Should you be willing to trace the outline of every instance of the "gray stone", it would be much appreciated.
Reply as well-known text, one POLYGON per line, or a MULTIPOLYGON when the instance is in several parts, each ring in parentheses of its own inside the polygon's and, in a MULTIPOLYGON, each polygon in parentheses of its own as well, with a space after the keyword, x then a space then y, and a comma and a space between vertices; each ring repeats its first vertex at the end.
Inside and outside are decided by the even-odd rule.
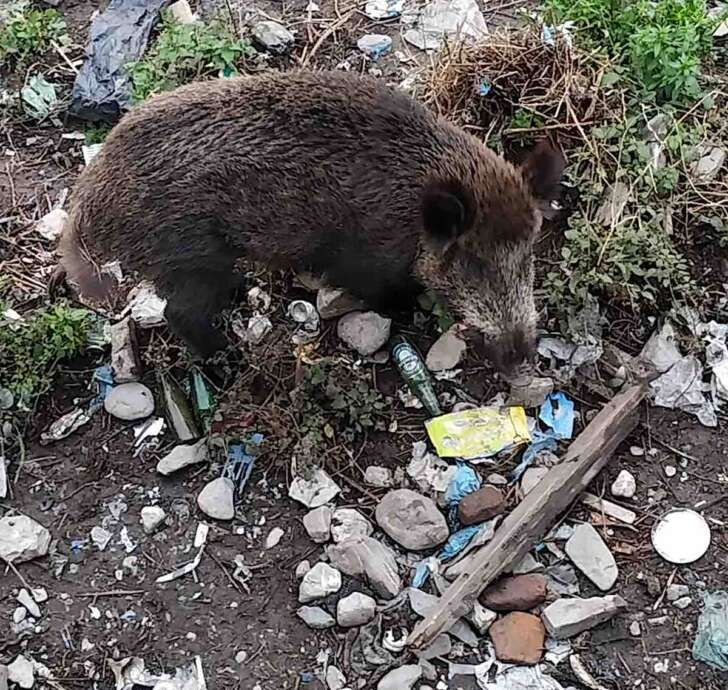
POLYGON ((234 485, 231 479, 227 477, 218 477, 207 484, 202 490, 198 496, 197 501, 199 507, 205 514, 214 519, 221 520, 232 520, 235 514, 234 501, 234 485))
POLYGON ((426 365, 430 371, 436 372, 453 369, 459 364, 467 349, 466 343, 459 337, 456 330, 452 328, 440 336, 431 347, 426 356, 426 365))
POLYGON ((340 508, 334 511, 331 520, 331 536, 334 543, 339 543, 351 537, 362 536, 366 537, 371 536, 374 530, 373 526, 369 520, 362 515, 357 510, 349 508, 340 508))
POLYGON ((32 617, 37 619, 41 617, 41 611, 37 604, 29 592, 24 588, 22 588, 17 596, 17 600, 28 612, 32 617))
POLYGON ((326 671, 326 683, 328 690, 344 690, 346 685, 346 679, 343 673, 335 665, 329 665, 326 671))
POLYGON ((319 562, 310 570, 305 574, 299 588, 299 602, 304 604, 324 598, 334 593, 338 592, 342 584, 342 578, 340 572, 326 563, 319 562))
POLYGON ((312 540, 317 543, 324 543, 328 541, 330 537, 331 523, 333 512, 329 506, 321 506, 310 511, 304 516, 303 521, 304 527, 312 540))
POLYGON ((331 319, 341 317, 350 312, 363 309, 365 305, 362 301, 352 295, 343 289, 327 287, 323 287, 318 291, 316 301, 316 307, 322 320, 331 319))
POLYGON ((484 635, 492 624, 497 618, 497 613, 483 606, 481 603, 476 600, 470 612, 464 617, 475 629, 479 634, 484 635))
POLYGON ((430 645, 420 652, 417 652, 417 656, 421 659, 428 660, 439 657, 445 657, 450 654, 452 647, 452 642, 450 638, 447 634, 441 634, 437 637, 436 637, 430 645))
POLYGON ((130 421, 142 419, 150 416, 154 410, 154 398, 150 388, 138 382, 130 382, 114 386, 104 400, 104 408, 111 415, 121 420, 130 421))
POLYGON ((382 597, 388 599, 395 597, 400 591, 402 586, 394 553, 386 546, 372 537, 355 537, 328 547, 327 554, 332 564, 346 574, 354 577, 359 576, 365 577, 374 590, 382 597))
POLYGON ((687 585, 679 584, 672 584, 666 588, 666 596, 669 602, 674 602, 681 598, 689 595, 689 588, 687 585))
POLYGON ((394 482, 392 471, 388 468, 373 465, 367 467, 365 471, 364 480, 366 484, 379 488, 389 488, 393 486, 394 482))
POLYGON ((165 456, 161 459, 157 465, 157 472, 166 476, 194 464, 198 464, 207 461, 209 456, 208 450, 205 439, 202 439, 196 443, 191 445, 179 445, 174 448, 165 456))
POLYGON ((253 34, 256 41, 268 51, 272 53, 279 54, 285 53, 292 45, 295 40, 295 36, 281 24, 277 22, 269 20, 265 20, 257 23, 253 29, 253 34))
POLYGON ((153 534, 164 522, 166 515, 164 509, 159 506, 146 506, 141 509, 140 517, 143 527, 146 534, 153 534))
POLYGON ((685 609, 691 605, 692 601, 691 597, 687 596, 678 599, 673 602, 673 606, 681 610, 685 609))
POLYGON ((141 375, 142 369, 139 361, 135 330, 135 325, 130 316, 110 326, 111 350, 111 365, 115 384, 138 381, 141 375))
POLYGON ((318 630, 326 629, 335 626, 335 619, 323 609, 317 606, 302 606, 297 611, 298 617, 302 619, 307 626, 313 629, 318 630))
POLYGON ((340 626, 345 627, 352 627, 364 625, 374 618, 376 611, 376 603, 373 598, 361 593, 355 592, 341 599, 337 604, 337 621, 340 626))
POLYGON ((529 467, 524 473, 521 479, 521 489, 526 496, 545 476, 548 472, 548 468, 542 467, 529 467))
POLYGON ((636 492, 636 481, 634 476, 627 470, 621 470, 611 487, 611 492, 613 496, 623 498, 633 498, 636 492))
POLYGON ((382 678, 377 685, 377 690, 411 690, 416 682, 422 677, 422 668, 418 665, 406 665, 391 671, 382 678))
POLYGON ((618 569, 614 557, 594 527, 590 524, 583 523, 575 527, 573 536, 566 542, 565 551, 576 567, 600 589, 606 592, 614 585, 618 576, 618 569))
POLYGON ((51 534, 46 528, 28 516, 22 515, 6 516, 0 519, 0 557, 4 560, 19 563, 41 557, 46 555, 51 542, 51 534))
POLYGON ((531 552, 528 552, 513 568, 511 571, 513 575, 527 574, 535 572, 542 572, 544 569, 544 565, 535 559, 531 552))
POLYGON ((629 631, 632 636, 637 637, 641 636, 641 627, 639 621, 633 621, 629 627, 629 631))
POLYGON ((340 319, 337 325, 337 332, 340 339, 364 356, 371 356, 385 345, 389 339, 391 324, 391 319, 385 318, 372 311, 365 312, 357 311, 348 314, 340 319))
POLYGON ((560 596, 566 595, 570 596, 579 594, 580 590, 578 578, 574 569, 569 563, 556 563, 546 569, 545 575, 547 580, 547 587, 550 593, 560 596))
POLYGON ((596 597, 585 599, 576 598, 570 599, 560 599, 547 606, 542 613, 542 618, 548 634, 559 639, 567 639, 596 626, 610 619, 627 606, 626 602, 618 595, 609 595, 604 597, 596 597))
POLYGON ((389 492, 378 504, 375 514, 378 525, 395 541, 408 550, 418 551, 432 548, 445 542, 449 536, 449 529, 445 518, 431 499, 408 489, 400 489, 389 492))
POLYGON ((717 176, 724 164, 726 159, 726 151, 720 147, 700 146, 697 150, 700 158, 691 165, 691 174, 701 182, 709 181, 713 179, 717 176))
POLYGON ((15 683, 24 690, 28 690, 34 686, 35 680, 34 668, 32 662, 23 656, 19 654, 12 663, 7 666, 8 678, 11 682, 15 683))
POLYGON ((314 467, 311 471, 306 473, 306 476, 298 475, 294 477, 289 488, 289 497, 301 503, 311 509, 320 507, 333 500, 340 491, 340 488, 334 481, 325 471, 318 467, 314 467))
POLYGON ((526 408, 539 407, 543 404, 547 396, 553 392, 554 388, 554 384, 553 379, 535 377, 527 385, 512 385, 508 402, 510 406, 517 405, 521 405, 526 408))
POLYGON ((303 560, 297 565, 295 572, 295 578, 299 579, 303 578, 305 575, 311 568, 310 562, 307 560, 303 560))
POLYGON ((19 606, 15 608, 13 615, 13 622, 17 624, 22 622, 27 616, 28 610, 23 606, 19 606))

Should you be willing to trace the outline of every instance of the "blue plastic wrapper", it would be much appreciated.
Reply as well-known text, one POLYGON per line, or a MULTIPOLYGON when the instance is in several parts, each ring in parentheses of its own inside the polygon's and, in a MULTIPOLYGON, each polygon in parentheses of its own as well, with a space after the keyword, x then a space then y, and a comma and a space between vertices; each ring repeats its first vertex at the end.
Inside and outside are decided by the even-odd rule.
POLYGON ((444 546, 438 554, 438 559, 442 562, 450 560, 459 554, 470 542, 478 533, 483 525, 474 525, 463 528, 452 534, 444 546))
POLYGON ((239 443, 230 445, 228 449, 228 460, 223 472, 223 476, 227 476, 234 482, 236 489, 236 496, 239 498, 243 491, 252 472, 253 467, 255 463, 256 456, 247 452, 247 446, 254 445, 260 445, 264 438, 262 434, 258 433, 254 433, 250 438, 246 444, 239 443))
POLYGON ((526 470, 533 462, 538 454, 545 450, 552 451, 556 450, 557 446, 557 441, 552 431, 545 433, 535 430, 532 434, 533 440, 532 444, 527 447, 523 454, 521 462, 515 467, 511 473, 512 482, 518 481, 526 470))
POLYGON ((692 651, 693 657, 697 660, 702 661, 717 669, 728 671, 728 590, 718 590, 704 595, 704 607, 698 621, 698 628, 692 651))
POLYGON ((563 392, 551 393, 547 398, 540 409, 539 419, 551 429, 552 429, 556 438, 561 439, 569 439, 573 436, 574 416, 574 403, 563 392))
POLYGON ((89 411, 92 412, 102 407, 105 399, 113 387, 114 383, 112 369, 110 365, 104 365, 99 367, 94 371, 93 380, 96 384, 98 393, 96 397, 91 402, 89 411))
POLYGON ((464 461, 458 461, 456 474, 448 486, 445 495, 445 500, 446 504, 450 510, 450 519, 451 525, 458 526, 457 515, 457 507, 465 496, 481 488, 481 480, 479 476, 471 466, 464 461))
POLYGON ((421 588, 428 580, 431 572, 429 564, 429 559, 426 559, 418 564, 415 570, 415 574, 413 577, 411 585, 416 588, 421 588))

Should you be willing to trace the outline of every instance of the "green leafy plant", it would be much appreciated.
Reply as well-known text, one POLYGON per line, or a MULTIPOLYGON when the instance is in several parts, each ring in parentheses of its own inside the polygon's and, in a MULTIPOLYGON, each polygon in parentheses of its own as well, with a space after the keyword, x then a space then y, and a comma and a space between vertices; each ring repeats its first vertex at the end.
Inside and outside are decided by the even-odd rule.
MULTIPOLYGON (((712 33, 717 21, 708 17, 704 0, 636 0, 632 3, 620 0, 545 0, 546 16, 554 23, 573 22, 580 36, 590 47, 603 49, 629 70, 630 75, 643 92, 652 95, 661 101, 685 102, 699 97, 701 91, 699 81, 701 62, 710 52, 712 45, 712 33)), ((609 79, 616 79, 621 73, 617 72, 609 74, 609 79)))
POLYGON ((59 305, 55 305, 27 315, 23 320, 0 323, 0 385, 9 389, 19 398, 26 401, 46 391, 52 382, 53 372, 58 361, 76 355, 84 348, 92 321, 92 315, 88 310, 59 305))
POLYGON ((249 42, 236 38, 222 22, 181 24, 175 21, 169 13, 164 13, 161 31, 154 45, 144 59, 130 66, 133 99, 140 102, 154 93, 173 89, 183 84, 216 75, 222 71, 225 75, 236 74, 242 60, 254 52, 249 42))
POLYGON ((84 131, 85 137, 85 144, 90 145, 103 143, 106 137, 111 130, 111 126, 104 123, 98 123, 96 124, 88 124, 84 131))
POLYGON ((61 15, 54 9, 37 10, 32 8, 26 3, 18 3, 7 11, 4 21, 0 19, 0 65, 4 62, 23 62, 34 56, 41 55, 50 49, 53 42, 64 42, 66 37, 66 25, 61 15))

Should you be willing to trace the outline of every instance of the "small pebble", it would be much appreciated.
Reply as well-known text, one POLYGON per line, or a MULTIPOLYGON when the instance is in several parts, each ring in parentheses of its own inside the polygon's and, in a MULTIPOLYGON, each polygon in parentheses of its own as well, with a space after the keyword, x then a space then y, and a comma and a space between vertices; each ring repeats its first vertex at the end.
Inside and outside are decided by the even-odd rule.
POLYGON ((630 452, 632 456, 639 457, 644 456, 645 452, 643 448, 639 446, 631 446, 630 448, 630 452))
POLYGON ((680 598, 673 602, 673 605, 677 608, 683 610, 690 606, 692 602, 691 597, 687 596, 680 598))
POLYGON ((677 470, 674 466, 670 465, 666 465, 664 468, 665 475, 669 478, 671 478, 675 476, 677 472, 677 470))
POLYGON ((641 627, 639 622, 637 621, 633 621, 629 627, 629 631, 632 636, 637 637, 641 635, 641 627))

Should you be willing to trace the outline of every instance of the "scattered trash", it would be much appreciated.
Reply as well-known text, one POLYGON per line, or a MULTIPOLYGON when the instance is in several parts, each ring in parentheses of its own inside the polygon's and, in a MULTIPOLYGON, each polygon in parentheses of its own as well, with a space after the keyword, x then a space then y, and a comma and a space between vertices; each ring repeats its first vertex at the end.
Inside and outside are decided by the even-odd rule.
POLYGON ((422 50, 438 50, 446 39, 458 41, 478 40, 488 33, 484 17, 475 0, 435 0, 425 5, 418 16, 416 28, 408 29, 404 34, 405 40, 422 50))
POLYGON ((154 398, 150 388, 138 382, 130 382, 113 387, 104 400, 104 409, 111 415, 121 420, 128 421, 143 419, 149 417, 154 411, 154 398))
POLYGON ((370 18, 374 20, 379 20, 393 18, 402 14, 405 4, 404 0, 368 0, 365 6, 364 13, 370 18))
POLYGON ((25 105, 26 110, 30 116, 36 119, 41 120, 49 115, 57 103, 57 98, 55 86, 47 81, 42 75, 36 74, 30 78, 28 82, 21 90, 21 98, 25 105))
POLYGON ((303 300, 296 300, 289 305, 288 312, 289 316, 299 325, 293 336, 293 342, 300 345, 310 343, 318 337, 319 333, 320 322, 318 313, 312 304, 303 300))
POLYGON ((541 408, 539 415, 539 419, 551 429, 557 439, 569 439, 573 436, 574 414, 574 403, 564 393, 559 392, 548 395, 541 408))
POLYGON ((327 287, 322 287, 317 291, 316 306, 320 318, 326 320, 341 317, 348 313, 364 309, 365 305, 362 301, 352 295, 343 289, 327 287))
POLYGON ((680 564, 692 563, 702 557, 708 550, 711 540, 711 532, 707 522, 699 513, 688 509, 672 509, 660 517, 653 526, 651 534, 652 544, 660 556, 671 563, 680 564))
POLYGON ((164 314, 166 306, 166 300, 160 298, 151 284, 143 282, 129 293, 129 307, 132 320, 140 327, 144 329, 158 327, 164 325, 166 321, 164 314))
POLYGON ((263 435, 259 433, 253 433, 245 444, 233 444, 228 447, 228 460, 224 469, 223 474, 232 480, 235 486, 235 501, 239 500, 249 479, 262 443, 264 439, 263 435))
POLYGON ((134 322, 128 317, 110 326, 111 346, 111 366, 115 382, 119 384, 138 381, 141 376, 142 369, 139 359, 134 322))
POLYGON ((201 561, 204 551, 209 533, 209 526, 201 521, 197 527, 193 545, 198 551, 193 560, 187 564, 165 575, 159 577, 154 581, 158 584, 161 584, 173 581, 193 572, 198 566, 201 561))
POLYGON ((556 680, 542 671, 540 665, 530 667, 522 666, 514 666, 508 667, 496 675, 493 682, 480 683, 481 690, 574 690, 570 688, 565 688, 556 680))
POLYGON ((56 208, 45 215, 35 224, 35 231, 44 238, 53 242, 57 240, 61 235, 68 221, 68 213, 60 208, 56 208))
POLYGON ((176 381, 167 374, 162 374, 160 378, 168 421, 180 441, 184 442, 199 438, 201 434, 188 400, 186 396, 176 381))
POLYGON ((134 451, 133 456, 137 457, 145 448, 149 448, 157 445, 161 436, 166 428, 166 424, 163 418, 159 417, 151 417, 140 425, 134 428, 135 441, 134 442, 134 451))
POLYGON ((607 690, 603 685, 599 684, 587 670, 579 655, 573 654, 569 659, 570 666, 578 680, 591 690, 607 690))
POLYGON ((457 466, 449 464, 444 460, 429 452, 425 442, 414 442, 412 452, 412 458, 406 470, 408 476, 417 486, 421 492, 433 495, 437 498, 446 493, 457 473, 457 466))
POLYGON ((28 516, 22 515, 0 517, 0 558, 7 562, 19 563, 42 557, 47 554, 51 541, 51 534, 46 528, 28 516))
POLYGON ((446 541, 449 536, 449 530, 445 518, 431 499, 408 489, 399 489, 387 493, 377 506, 375 514, 378 525, 386 532, 388 536, 408 550, 419 551, 432 548, 446 541))
POLYGON ((364 478, 365 483, 376 488, 391 488, 394 484, 394 479, 392 471, 389 468, 376 466, 371 465, 366 468, 364 478))
POLYGON ((319 468, 314 468, 309 474, 308 478, 297 475, 294 467, 292 473, 294 477, 289 489, 289 497, 301 503, 308 508, 315 508, 323 505, 329 502, 340 492, 340 488, 326 472, 319 468))
POLYGON ((249 318, 247 326, 243 326, 241 321, 234 321, 232 328, 236 335, 244 342, 254 345, 262 343, 265 338, 273 329, 273 325, 269 317, 264 315, 256 315, 249 318))
POLYGON ((566 542, 565 551, 576 567, 602 591, 608 591, 615 583, 618 576, 618 570, 615 559, 597 531, 591 524, 584 523, 574 527, 574 532, 570 539, 566 542))
POLYGON ((365 312, 355 311, 347 314, 340 319, 337 325, 338 337, 362 356, 369 357, 373 355, 385 345, 390 337, 391 319, 385 318, 372 311, 365 312))
POLYGON ((201 657, 196 657, 191 661, 176 669, 173 676, 166 673, 154 674, 146 670, 144 660, 138 657, 121 659, 120 661, 109 660, 108 664, 114 674, 116 690, 127 690, 138 687, 150 687, 154 690, 207 690, 207 686, 204 676, 201 657))
POLYGON ((439 337, 431 347, 426 358, 426 366, 431 372, 436 372, 454 369, 460 362, 466 352, 467 346, 465 342, 459 337, 457 327, 453 326, 439 337))
POLYGON ((404 337, 398 336, 391 341, 391 353, 394 363, 411 392, 421 401, 430 415, 434 417, 442 414, 433 385, 425 364, 416 349, 404 337))
POLYGON ((206 439, 202 439, 193 445, 179 445, 174 448, 164 457, 159 462, 156 468, 157 472, 163 475, 169 475, 190 465, 204 462, 208 460, 209 454, 206 442, 206 439))
POLYGON ((253 29, 253 35, 256 41, 267 51, 276 54, 283 54, 292 46, 295 41, 295 36, 281 24, 275 21, 267 20, 256 23, 253 29))
POLYGON ((40 442, 45 445, 68 437, 78 429, 88 423, 91 419, 91 415, 86 411, 80 408, 75 408, 58 419, 53 422, 47 431, 41 433, 40 442))
POLYGON ((100 551, 105 551, 113 536, 111 532, 104 528, 98 525, 93 527, 90 533, 91 540, 100 551))
POLYGON ((728 671, 728 591, 722 590, 705 593, 703 599, 703 609, 698 620, 696 637, 693 645, 692 652, 694 658, 722 671, 728 671))
POLYGON ((199 507, 205 514, 214 519, 227 521, 232 520, 235 514, 234 501, 234 493, 235 487, 232 481, 227 477, 219 477, 207 483, 198 496, 197 503, 199 507))
POLYGON ((610 619, 623 610, 627 608, 626 602, 618 595, 608 595, 604 597, 596 597, 585 599, 576 598, 560 599, 548 605, 542 612, 542 619, 549 634, 558 639, 565 639, 573 637, 610 619))
POLYGON ((370 521, 362 515, 357 510, 349 508, 339 508, 333 511, 330 530, 332 539, 334 543, 339 543, 344 540, 356 536, 371 536, 374 530, 374 528, 370 521))
POLYGON ((392 46, 392 38, 384 34, 367 34, 358 39, 357 46, 362 53, 372 60, 375 61, 390 51, 392 46))
POLYGON ((85 59, 73 85, 70 112, 77 117, 88 120, 115 122, 131 105, 131 87, 128 74, 128 66, 142 57, 152 30, 156 24, 161 10, 168 4, 168 0, 112 0, 105 11, 95 16, 90 27, 90 42, 85 51, 85 59))
POLYGON ((467 459, 493 455, 508 447, 527 442, 531 439, 526 419, 525 410, 521 407, 498 408, 494 407, 482 407, 443 415, 427 421, 426 426, 429 436, 435 447, 436 451, 440 457, 459 457, 467 459))

